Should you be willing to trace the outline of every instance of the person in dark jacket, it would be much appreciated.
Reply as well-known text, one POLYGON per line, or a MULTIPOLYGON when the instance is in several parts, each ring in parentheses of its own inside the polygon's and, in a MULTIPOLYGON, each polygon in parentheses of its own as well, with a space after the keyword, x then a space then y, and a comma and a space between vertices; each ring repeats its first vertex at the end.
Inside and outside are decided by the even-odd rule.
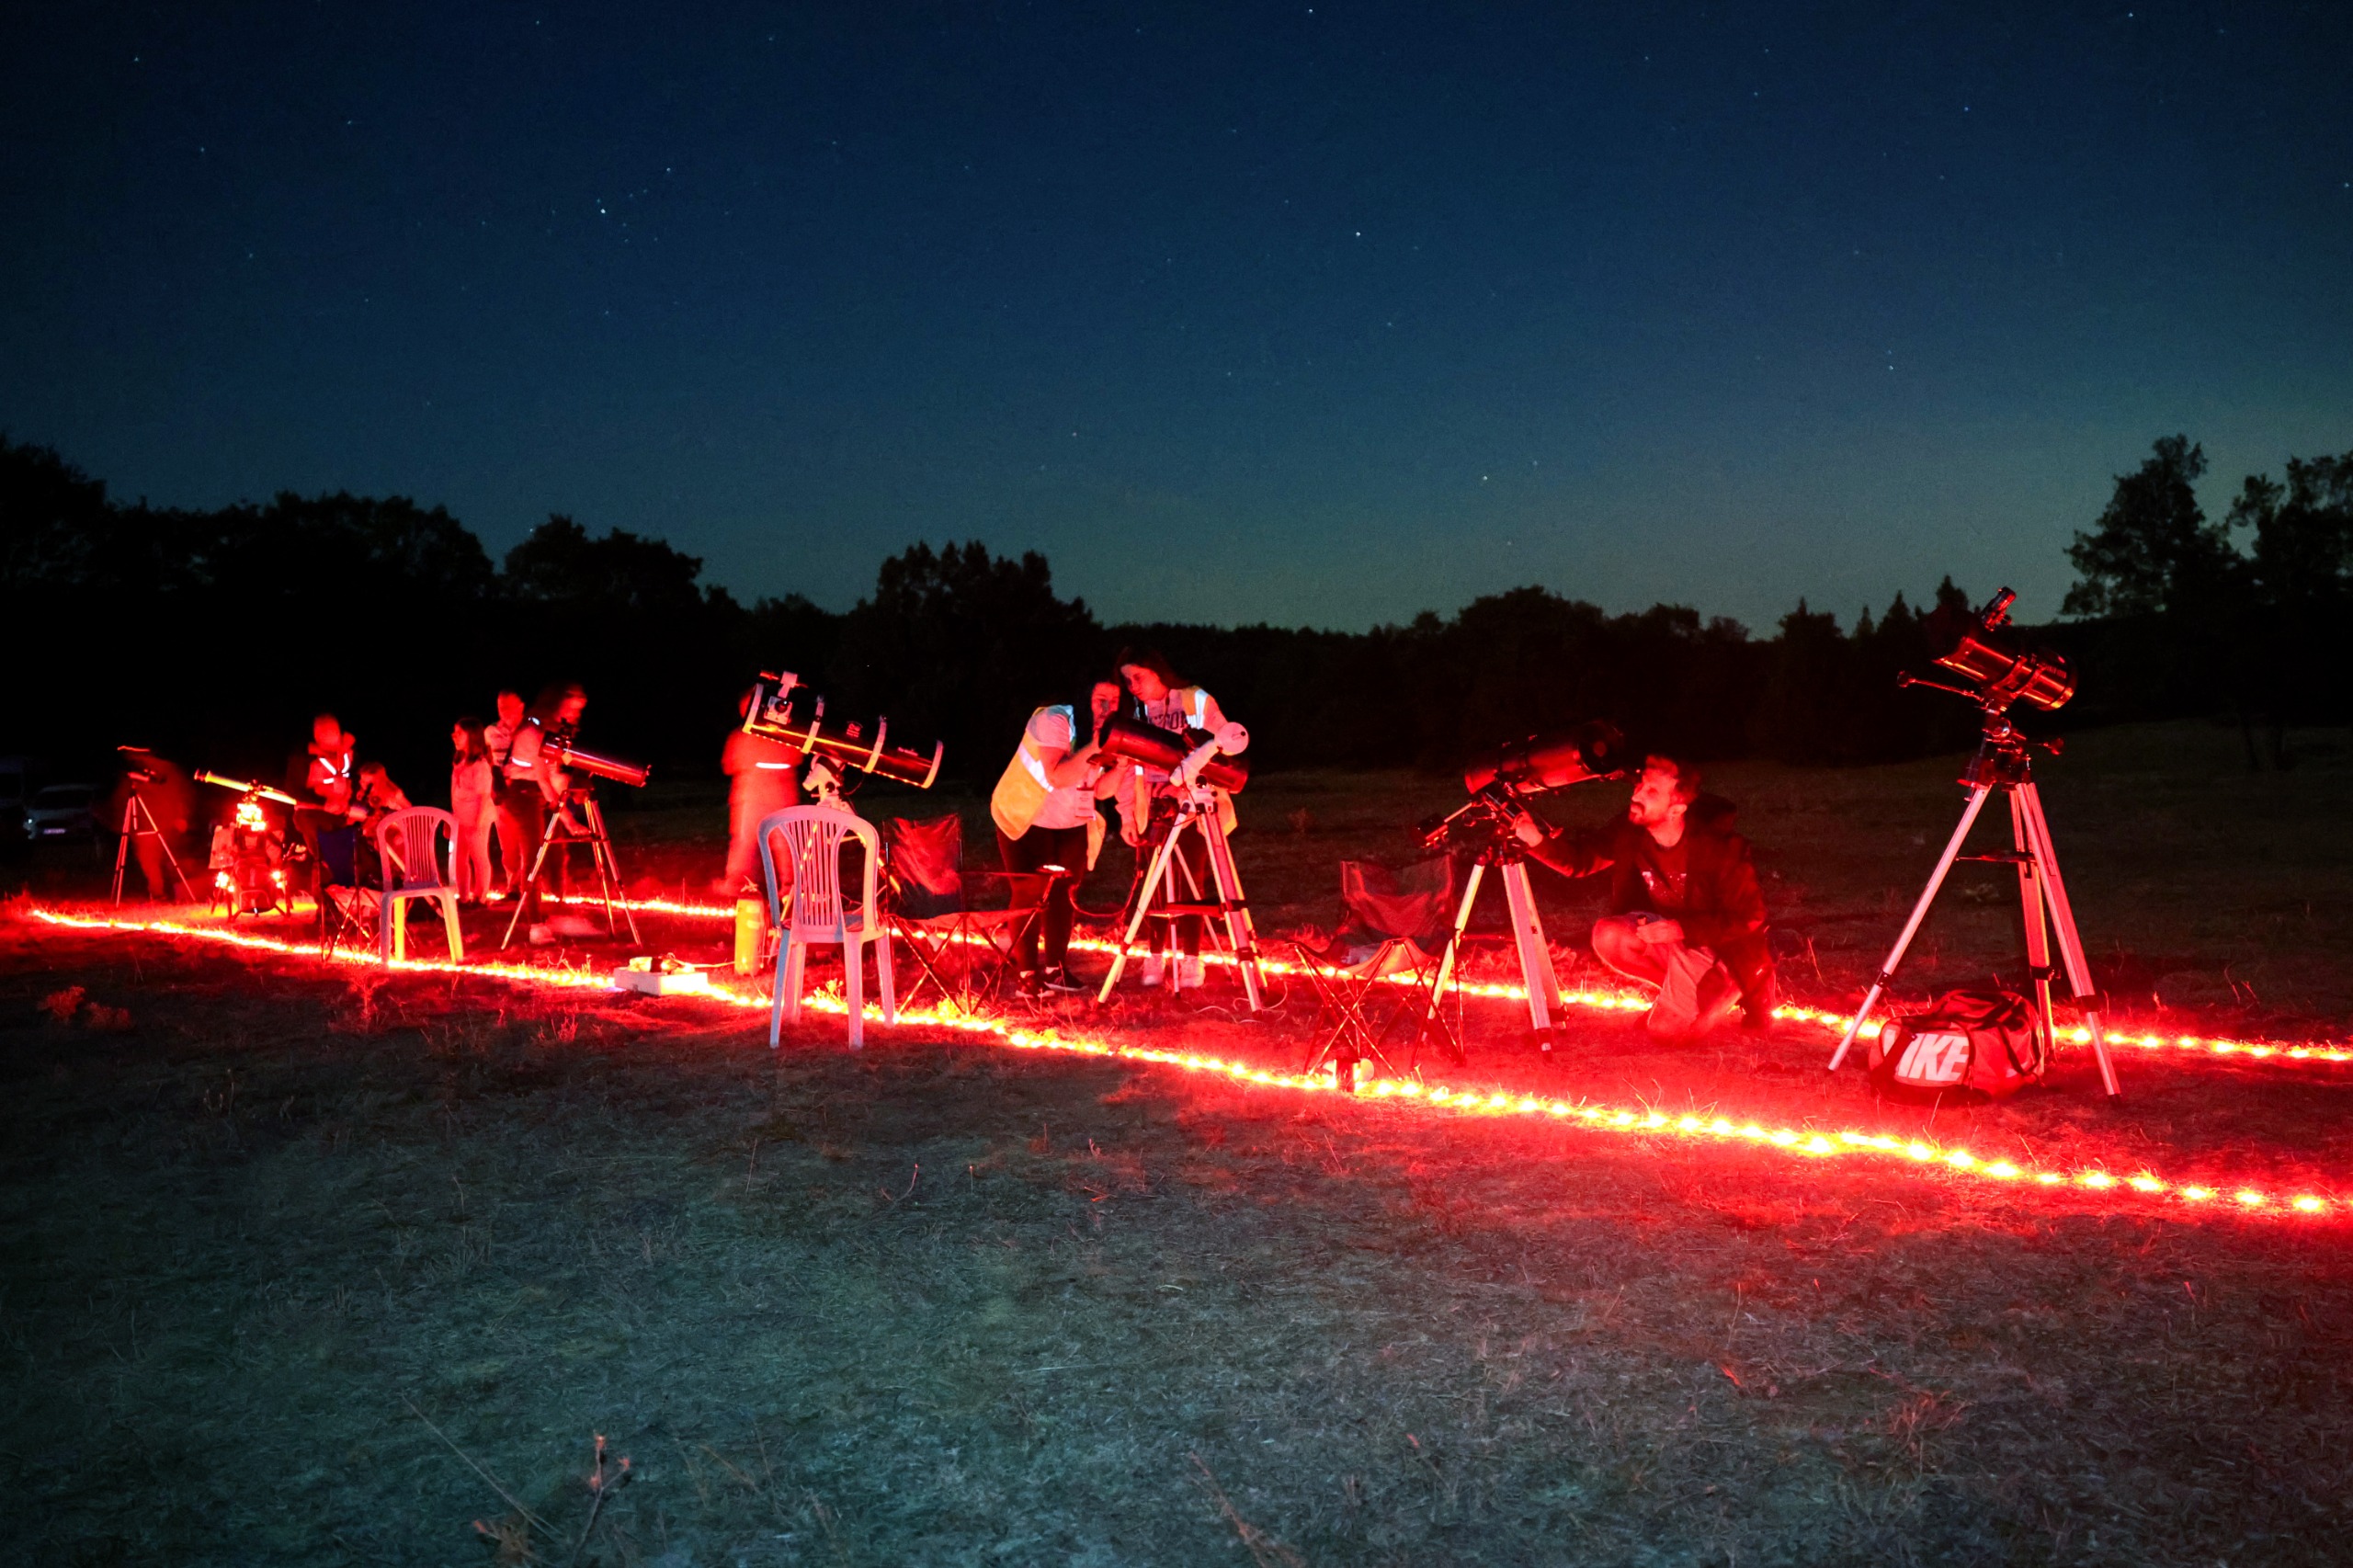
POLYGON ((134 829, 133 852, 152 902, 165 902, 170 892, 165 877, 167 851, 183 896, 194 896, 176 861, 186 851, 186 836, 197 815, 194 787, 188 774, 176 764, 158 756, 142 746, 119 746, 124 760, 124 772, 110 799, 106 822, 110 827, 125 824, 131 798, 138 797, 144 811, 131 821, 134 829))
POLYGON ((1733 830, 1731 803, 1700 794, 1699 769, 1672 756, 1648 756, 1623 819, 1601 828, 1577 834, 1549 829, 1524 812, 1514 826, 1534 858, 1571 878, 1610 872, 1610 913, 1596 922, 1590 941, 1597 959, 1620 974, 1659 987, 1646 1023, 1653 1036, 1664 1040, 1695 1040, 1740 1007, 1747 1028, 1768 1029, 1777 996, 1767 914, 1747 840, 1733 830))

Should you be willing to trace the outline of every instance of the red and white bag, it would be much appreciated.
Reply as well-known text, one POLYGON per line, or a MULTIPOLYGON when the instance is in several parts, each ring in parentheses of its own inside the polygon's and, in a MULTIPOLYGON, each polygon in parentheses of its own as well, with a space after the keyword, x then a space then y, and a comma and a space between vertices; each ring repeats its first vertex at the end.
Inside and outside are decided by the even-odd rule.
POLYGON ((1868 1074, 1875 1090, 1887 1098, 1910 1101, 1999 1099, 2042 1077, 2047 1068, 2029 1001, 2015 993, 1976 989, 1949 991, 1926 1011, 1891 1019, 1867 1050, 1868 1074))

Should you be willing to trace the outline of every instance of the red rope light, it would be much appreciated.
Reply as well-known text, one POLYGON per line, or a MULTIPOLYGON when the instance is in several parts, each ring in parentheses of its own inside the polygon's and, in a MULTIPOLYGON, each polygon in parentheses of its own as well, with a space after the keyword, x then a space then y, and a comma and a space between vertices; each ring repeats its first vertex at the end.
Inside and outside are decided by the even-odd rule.
MULTIPOLYGON (((2273 1063, 2353 1063, 2353 1045, 2243 1040, 2187 1034, 2132 1033, 2111 1028, 2107 1036, 2109 1045, 2169 1054, 2174 1061, 2273 1063)), ((1588 988, 1562 994, 1564 1004, 1592 1010, 1647 1010, 1652 1001, 1645 994, 1588 988)), ((734 919, 733 907, 651 899, 614 901, 634 911, 689 918, 734 919)), ((1773 1011, 1777 1020, 1817 1027, 1833 1035, 1843 1035, 1850 1015, 1785 1003, 1773 1011)), ((1461 982, 1462 994, 1480 999, 1526 1004, 1526 988, 1517 983, 1461 982)), ((1261 955, 1261 971, 1283 976, 1298 975, 1300 966, 1261 955)), ((1117 945, 1098 938, 1075 937, 1072 948, 1109 954, 1117 945)), ((2092 1042, 2088 1028, 2060 1031, 2059 1041, 2082 1046, 2092 1042)), ((1867 1021, 1859 1038, 1875 1039, 1884 1023, 1867 1021)), ((1208 963, 1230 965, 1234 961, 1229 953, 1202 954, 1208 963)), ((574 897, 550 901, 596 906, 598 899, 574 897)), ((1408 976, 1383 977, 1397 985, 1413 983, 1408 976)))
MULTIPOLYGON (((1592 1132, 1745 1145, 1800 1159, 1890 1161, 1999 1188, 2036 1188, 2112 1199, 2104 1206, 2118 1212, 2234 1212, 2276 1218, 2353 1220, 2353 1198, 2169 1181, 2144 1168, 2121 1176, 2097 1165, 2067 1169, 1984 1158, 1962 1147, 1857 1130, 1825 1131, 1607 1105, 1489 1088, 1456 1088, 1401 1079, 1377 1080, 1348 1097, 1328 1078, 1272 1070, 1246 1062, 1021 1026, 1007 1020, 946 1011, 902 1011, 901 1024, 953 1030, 1017 1049, 1142 1062, 1258 1086, 1378 1104, 1413 1111, 1469 1117, 1516 1117, 1559 1122, 1592 1132)), ((182 937, 321 961, 315 947, 218 927, 80 916, 37 907, 27 912, 32 919, 69 929, 122 931, 182 937)), ((501 963, 414 960, 386 963, 371 954, 337 950, 332 960, 408 971, 471 975, 560 989, 610 990, 608 980, 594 972, 501 963)), ((689 998, 756 1012, 771 1006, 765 996, 715 988, 689 998)), ((802 1005, 839 1015, 847 1011, 838 996, 820 994, 802 1005)))

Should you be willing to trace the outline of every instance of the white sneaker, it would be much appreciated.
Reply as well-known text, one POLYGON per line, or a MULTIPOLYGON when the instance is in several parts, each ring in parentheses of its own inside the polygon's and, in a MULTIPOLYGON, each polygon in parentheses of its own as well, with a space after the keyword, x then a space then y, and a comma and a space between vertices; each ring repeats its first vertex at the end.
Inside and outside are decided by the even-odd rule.
POLYGON ((580 938, 597 936, 599 928, 592 922, 579 915, 560 915, 551 918, 548 923, 553 934, 560 937, 580 938))
POLYGON ((1146 990, 1157 987, 1163 983, 1163 960, 1159 954, 1148 954, 1141 960, 1140 982, 1146 990))
POLYGON ((1198 956, 1187 956, 1176 960, 1176 988, 1180 991, 1202 987, 1204 980, 1204 967, 1202 959, 1198 956))
POLYGON ((554 935, 547 923, 537 923, 528 926, 527 938, 529 944, 535 946, 543 946, 551 944, 554 939, 554 935))

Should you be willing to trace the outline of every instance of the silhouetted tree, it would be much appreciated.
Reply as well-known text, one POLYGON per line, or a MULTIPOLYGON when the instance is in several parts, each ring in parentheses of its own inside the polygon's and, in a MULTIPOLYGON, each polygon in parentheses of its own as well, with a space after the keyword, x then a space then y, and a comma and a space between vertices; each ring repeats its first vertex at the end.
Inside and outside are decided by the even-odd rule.
POLYGON ((2202 449, 2177 434, 2156 440, 2152 454, 2134 473, 2116 476, 2114 493, 2091 533, 2077 532, 2066 553, 2080 575, 2063 603, 2063 615, 2128 617, 2185 611, 2213 602, 2233 582, 2238 562, 2225 527, 2207 521, 2193 487, 2207 467, 2202 449))
POLYGON ((946 741, 951 770, 969 780, 985 782, 1004 765, 1028 716, 1039 705, 1063 698, 1083 670, 1102 659, 1100 630, 1084 601, 1056 597, 1047 559, 1032 551, 1016 559, 996 557, 977 540, 938 550, 920 542, 881 564, 874 594, 847 612, 828 677, 835 713, 846 719, 886 714, 911 744, 946 741))
POLYGON ((2270 756, 2276 767, 2290 764, 2285 733, 2289 723, 2343 711, 2342 675, 2348 621, 2353 621, 2353 454, 2288 461, 2285 485, 2262 473, 2246 477, 2227 517, 2230 529, 2247 528, 2253 540, 2247 571, 2255 610, 2247 632, 2268 725, 2270 756))

